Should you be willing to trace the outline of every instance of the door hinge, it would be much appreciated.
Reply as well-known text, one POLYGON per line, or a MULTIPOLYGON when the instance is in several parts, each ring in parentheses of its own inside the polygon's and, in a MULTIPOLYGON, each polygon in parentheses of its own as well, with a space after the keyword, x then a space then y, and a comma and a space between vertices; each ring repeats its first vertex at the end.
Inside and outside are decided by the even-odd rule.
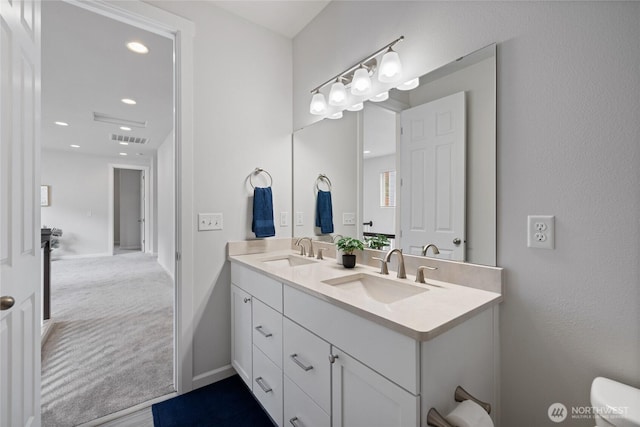
POLYGON ((403 180, 401 177, 400 182, 400 186, 403 186, 403 180))
POLYGON ((401 229, 399 234, 401 238, 403 234, 403 232, 401 229))
POLYGON ((176 252, 176 261, 180 261, 181 259, 181 254, 180 252, 176 252))
POLYGON ((403 127, 401 127, 400 130, 400 134, 403 135, 403 127))

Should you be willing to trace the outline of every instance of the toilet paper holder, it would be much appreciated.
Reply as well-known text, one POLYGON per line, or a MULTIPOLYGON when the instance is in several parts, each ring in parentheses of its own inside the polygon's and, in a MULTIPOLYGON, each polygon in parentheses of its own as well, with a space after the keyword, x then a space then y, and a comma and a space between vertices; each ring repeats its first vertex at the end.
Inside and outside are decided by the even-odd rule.
MULTIPOLYGON (((460 386, 455 389, 454 398, 456 402, 461 402, 466 400, 470 400, 474 402, 480 406, 489 414, 491 413, 491 405, 476 398, 469 393, 460 386)), ((435 427, 455 427, 440 414, 435 408, 431 408, 427 415, 427 425, 435 427)))

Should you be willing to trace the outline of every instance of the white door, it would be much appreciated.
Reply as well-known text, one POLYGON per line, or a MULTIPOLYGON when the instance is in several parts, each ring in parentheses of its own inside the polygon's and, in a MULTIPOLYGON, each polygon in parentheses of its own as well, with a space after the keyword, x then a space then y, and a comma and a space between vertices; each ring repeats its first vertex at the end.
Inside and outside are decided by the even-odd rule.
POLYGON ((140 218, 139 222, 140 232, 140 244, 141 252, 145 253, 145 242, 146 238, 145 233, 145 220, 146 222, 145 213, 145 199, 146 195, 145 190, 145 172, 143 169, 140 173, 140 218))
POLYGON ((402 133, 401 146, 401 227, 400 246, 405 253, 420 254, 422 247, 428 244, 435 244, 440 250, 439 257, 461 261, 465 260, 465 173, 466 129, 465 96, 464 91, 401 112, 402 133))
POLYGON ((0 294, 2 301, 0 315, 0 427, 40 426, 40 336, 41 330, 40 287, 41 255, 39 231, 40 225, 39 198, 40 172, 40 2, 36 0, 0 0, 0 256, 0 294))
POLYGON ((231 285, 231 317, 232 365, 250 389, 253 389, 252 372, 252 302, 250 295, 234 285, 231 285))
POLYGON ((333 427, 358 427, 362 426, 373 427, 414 427, 419 425, 419 397, 413 395, 348 355, 334 347, 332 353, 335 359, 332 363, 332 413, 333 427))

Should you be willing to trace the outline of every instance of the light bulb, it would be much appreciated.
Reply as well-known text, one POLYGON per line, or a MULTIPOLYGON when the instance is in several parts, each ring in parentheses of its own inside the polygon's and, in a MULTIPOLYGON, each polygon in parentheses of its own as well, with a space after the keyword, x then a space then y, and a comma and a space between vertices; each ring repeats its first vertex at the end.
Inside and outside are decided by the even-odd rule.
POLYGON ((359 111, 363 109, 363 104, 364 103, 360 102, 347 107, 348 112, 349 111, 359 111))
POLYGON ((389 48, 389 50, 383 55, 380 66, 378 74, 378 80, 384 83, 395 82, 399 80, 401 76, 402 68, 399 56, 396 52, 389 48))
POLYGON ((406 91, 409 90, 416 88, 419 84, 419 78, 415 78, 411 80, 410 80, 399 85, 397 87, 398 90, 406 91))
POLYGON ((347 93, 344 84, 340 81, 336 81, 331 87, 329 98, 329 105, 338 106, 345 106, 347 103, 347 93))
POLYGON ((341 119, 343 116, 343 112, 341 111, 339 111, 335 113, 328 116, 329 119, 341 119))
POLYGON ((370 101, 375 102, 381 102, 386 100, 389 98, 389 94, 387 90, 386 92, 383 92, 370 98, 370 101))
POLYGON ((371 90, 372 84, 368 71, 361 65, 355 72, 353 78, 351 88, 351 92, 353 95, 360 96, 369 94, 371 90))
POLYGON ((313 96, 311 101, 310 108, 310 113, 316 115, 322 115, 326 113, 327 109, 327 104, 324 96, 321 92, 316 92, 313 96))

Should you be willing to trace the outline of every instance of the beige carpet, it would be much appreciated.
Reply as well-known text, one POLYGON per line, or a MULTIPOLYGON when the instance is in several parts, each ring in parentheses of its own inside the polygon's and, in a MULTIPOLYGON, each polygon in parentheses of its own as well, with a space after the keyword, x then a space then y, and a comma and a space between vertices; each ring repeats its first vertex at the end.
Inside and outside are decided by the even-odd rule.
POLYGON ((171 279, 152 256, 140 252, 109 257, 60 260, 52 262, 52 302, 51 311, 55 326, 42 351, 42 419, 44 427, 61 427, 74 426, 132 406, 173 391, 173 287, 171 279))

